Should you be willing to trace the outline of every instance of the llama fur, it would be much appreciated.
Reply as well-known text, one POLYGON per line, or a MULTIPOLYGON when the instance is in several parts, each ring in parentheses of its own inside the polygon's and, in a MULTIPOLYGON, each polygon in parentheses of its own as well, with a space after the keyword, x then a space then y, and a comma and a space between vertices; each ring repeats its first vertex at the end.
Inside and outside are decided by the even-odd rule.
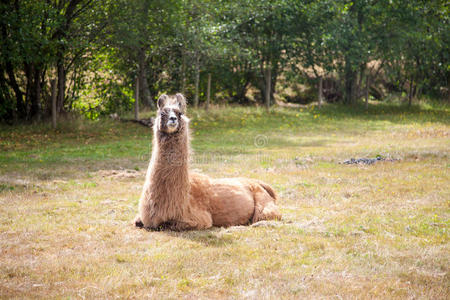
POLYGON ((203 229, 215 226, 223 226, 244 225, 262 220, 281 219, 281 215, 276 205, 277 196, 274 190, 267 184, 258 180, 245 178, 230 178, 214 179, 202 174, 189 172, 190 139, 189 130, 189 119, 185 116, 186 108, 186 100, 181 93, 174 96, 162 95, 158 100, 158 111, 153 128, 153 141, 152 154, 139 204, 139 212, 135 220, 135 226, 150 229, 168 228, 174 230, 203 229))

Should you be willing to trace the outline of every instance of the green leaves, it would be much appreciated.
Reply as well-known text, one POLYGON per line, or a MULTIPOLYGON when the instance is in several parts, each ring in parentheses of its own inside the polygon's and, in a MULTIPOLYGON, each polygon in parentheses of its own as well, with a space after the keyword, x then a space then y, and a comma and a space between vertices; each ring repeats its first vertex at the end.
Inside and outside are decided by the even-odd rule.
POLYGON ((42 93, 34 98, 42 108, 49 107, 50 91, 49 81, 57 76, 55 65, 64 66, 65 80, 63 106, 67 109, 86 109, 93 105, 98 113, 131 108, 136 75, 143 77, 149 100, 163 92, 178 92, 182 90, 192 99, 196 78, 199 71, 200 100, 204 99, 202 92, 206 86, 206 74, 212 74, 212 94, 224 101, 246 102, 246 90, 253 86, 264 91, 264 71, 271 68, 272 92, 279 76, 314 85, 318 76, 332 76, 337 84, 338 94, 352 102, 359 97, 357 92, 369 71, 369 64, 375 62, 382 67, 383 81, 393 90, 404 92, 408 83, 413 82, 418 91, 438 94, 441 87, 447 87, 450 67, 450 38, 448 4, 442 0, 421 1, 417 0, 273 0, 233 0, 229 1, 193 0, 105 0, 101 1, 79 0, 61 1, 26 0, 2 2, 0 24, 0 96, 7 100, 0 103, 0 115, 25 117, 31 108, 30 91, 42 93), (41 82, 31 87, 32 81, 41 82), (287 75, 288 71, 298 76, 287 75))

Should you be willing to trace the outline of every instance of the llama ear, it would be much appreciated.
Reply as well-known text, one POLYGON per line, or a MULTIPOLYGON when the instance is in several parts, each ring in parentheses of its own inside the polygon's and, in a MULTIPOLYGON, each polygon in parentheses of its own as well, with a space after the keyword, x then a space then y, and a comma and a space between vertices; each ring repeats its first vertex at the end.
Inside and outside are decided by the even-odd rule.
POLYGON ((186 108, 187 104, 186 105, 186 100, 183 94, 179 93, 177 93, 176 96, 177 101, 181 111, 183 112, 181 113, 185 113, 186 112, 186 108))
POLYGON ((165 103, 168 98, 169 97, 165 94, 162 94, 159 98, 157 102, 158 109, 162 109, 160 108, 164 107, 165 103))

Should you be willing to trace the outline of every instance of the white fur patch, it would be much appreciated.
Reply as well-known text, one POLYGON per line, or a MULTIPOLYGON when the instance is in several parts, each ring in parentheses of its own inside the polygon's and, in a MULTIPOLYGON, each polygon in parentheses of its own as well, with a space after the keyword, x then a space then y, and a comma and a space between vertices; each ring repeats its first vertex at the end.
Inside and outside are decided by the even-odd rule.
POLYGON ((181 118, 187 123, 191 122, 190 121, 190 119, 184 115, 182 115, 181 118))
POLYGON ((169 104, 164 107, 165 108, 169 108, 171 110, 176 109, 180 109, 179 104, 177 103, 172 103, 174 104, 169 104))
POLYGON ((170 107, 166 127, 167 125, 167 131, 168 133, 172 133, 176 131, 179 125, 179 121, 177 116, 173 110, 175 109, 172 107, 170 107), (175 122, 171 121, 171 118, 175 118, 175 122))
POLYGON ((178 119, 176 115, 173 110, 172 108, 169 113, 169 121, 170 119, 170 118, 174 117, 178 119))

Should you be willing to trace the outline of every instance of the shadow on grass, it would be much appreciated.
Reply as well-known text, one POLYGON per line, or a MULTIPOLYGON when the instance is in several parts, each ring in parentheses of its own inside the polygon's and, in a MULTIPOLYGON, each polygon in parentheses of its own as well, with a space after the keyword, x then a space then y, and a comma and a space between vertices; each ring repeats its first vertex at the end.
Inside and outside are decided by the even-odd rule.
POLYGON ((222 247, 231 245, 235 242, 232 236, 227 234, 223 234, 219 232, 219 228, 214 227, 209 229, 203 230, 196 230, 179 232, 175 231, 166 230, 160 231, 172 237, 186 239, 200 244, 206 247, 222 247))

